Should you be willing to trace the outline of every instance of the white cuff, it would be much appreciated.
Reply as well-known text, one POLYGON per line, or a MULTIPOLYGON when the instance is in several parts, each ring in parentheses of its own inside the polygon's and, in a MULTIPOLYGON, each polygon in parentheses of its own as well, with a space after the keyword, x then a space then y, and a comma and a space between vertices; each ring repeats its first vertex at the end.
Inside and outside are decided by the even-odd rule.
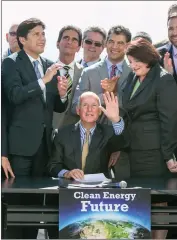
POLYGON ((44 90, 46 87, 42 79, 38 79, 38 82, 42 91, 44 91, 44 90))

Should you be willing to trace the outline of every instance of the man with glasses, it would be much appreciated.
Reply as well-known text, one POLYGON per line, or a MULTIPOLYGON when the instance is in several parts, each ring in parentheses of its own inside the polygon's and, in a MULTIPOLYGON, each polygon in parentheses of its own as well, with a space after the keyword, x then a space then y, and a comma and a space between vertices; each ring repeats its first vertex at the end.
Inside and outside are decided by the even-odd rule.
MULTIPOLYGON (((126 27, 119 25, 111 28, 108 33, 106 44, 107 56, 104 60, 97 63, 89 67, 84 69, 75 92, 72 104, 72 110, 73 114, 77 114, 75 110, 78 102, 79 97, 82 93, 87 91, 91 91, 97 94, 100 98, 102 105, 103 101, 102 94, 106 91, 113 92, 118 95, 119 101, 119 106, 122 107, 122 99, 123 89, 126 83, 127 77, 131 71, 127 58, 125 56, 125 52, 127 45, 131 40, 131 33, 128 28, 124 28, 126 27)), ((117 165, 117 176, 124 178, 129 176, 129 165, 128 156, 126 153, 122 153, 117 165)), ((110 157, 109 167, 114 166, 119 156, 118 151, 116 154, 112 154, 111 159, 110 157)), ((107 120, 103 113, 98 122, 110 124, 107 120)))
POLYGON ((75 58, 75 54, 80 50, 82 38, 82 33, 80 29, 78 27, 70 25, 66 25, 68 26, 65 26, 60 30, 59 35, 57 41, 57 47, 59 50, 59 55, 58 62, 62 67, 58 72, 58 74, 62 76, 66 76, 68 80, 68 101, 69 99, 68 105, 66 111, 62 113, 58 113, 54 112, 53 121, 53 127, 54 129, 62 127, 62 126, 77 122, 78 120, 78 116, 71 114, 71 105, 73 96, 80 77, 82 72, 83 68, 79 63, 74 60, 75 58))
POLYGON ((15 52, 18 52, 20 50, 17 40, 17 36, 16 34, 18 26, 17 24, 13 24, 10 28, 8 33, 6 33, 6 39, 9 44, 9 48, 5 51, 2 57, 2 60, 8 56, 15 52))
POLYGON ((106 31, 102 28, 95 26, 86 29, 83 34, 83 39, 82 43, 83 51, 83 59, 81 59, 79 63, 85 67, 87 67, 92 65, 95 63, 96 63, 101 60, 100 57, 100 56, 104 49, 105 45, 106 35, 106 31))

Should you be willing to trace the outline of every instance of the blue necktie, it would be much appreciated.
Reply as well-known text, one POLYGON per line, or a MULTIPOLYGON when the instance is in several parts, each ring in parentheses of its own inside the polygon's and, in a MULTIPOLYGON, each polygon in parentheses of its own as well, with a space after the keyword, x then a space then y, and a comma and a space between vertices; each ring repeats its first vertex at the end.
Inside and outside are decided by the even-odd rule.
POLYGON ((85 61, 83 65, 84 68, 89 66, 87 64, 85 61))
MULTIPOLYGON (((35 61, 33 61, 34 69, 38 80, 42 78, 41 74, 38 67, 39 63, 39 61, 37 60, 35 61)), ((43 92, 43 97, 44 103, 46 100, 46 95, 44 91, 43 92)))
POLYGON ((37 78, 37 79, 41 79, 41 77, 42 79, 41 74, 38 67, 39 63, 39 61, 37 60, 35 61, 33 61, 34 68, 37 78))

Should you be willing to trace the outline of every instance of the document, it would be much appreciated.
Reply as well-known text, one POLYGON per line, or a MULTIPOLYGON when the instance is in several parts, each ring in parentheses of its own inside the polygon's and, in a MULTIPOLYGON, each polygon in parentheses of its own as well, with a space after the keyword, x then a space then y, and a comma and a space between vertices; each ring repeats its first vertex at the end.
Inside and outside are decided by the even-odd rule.
POLYGON ((112 181, 111 179, 106 178, 104 174, 102 173, 98 173, 100 174, 85 174, 83 179, 75 179, 75 181, 82 183, 91 183, 102 182, 106 182, 108 183, 112 181))

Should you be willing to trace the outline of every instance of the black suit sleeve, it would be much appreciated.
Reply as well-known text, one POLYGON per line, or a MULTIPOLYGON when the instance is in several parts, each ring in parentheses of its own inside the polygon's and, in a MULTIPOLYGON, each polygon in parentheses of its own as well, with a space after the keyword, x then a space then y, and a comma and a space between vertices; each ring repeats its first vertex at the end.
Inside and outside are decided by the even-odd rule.
POLYGON ((68 96, 67 99, 65 102, 62 102, 60 97, 58 94, 55 98, 54 107, 54 111, 60 113, 64 112, 66 109, 68 105, 68 96))
POLYGON ((58 177, 58 173, 64 168, 63 165, 64 151, 63 147, 59 138, 59 133, 57 133, 54 139, 52 147, 52 153, 48 164, 48 168, 49 174, 53 177, 58 177))
POLYGON ((33 81, 25 85, 23 85, 22 81, 21 74, 17 68, 16 62, 9 58, 8 58, 4 60, 2 64, 2 79, 5 92, 6 96, 7 95, 9 102, 15 105, 21 104, 25 101, 32 98, 43 94, 43 93, 37 81, 33 81))
POLYGON ((4 93, 2 88, 1 95, 2 93, 1 97, 1 101, 2 99, 1 104, 1 156, 8 157, 8 149, 7 145, 8 147, 7 138, 7 118, 6 103, 4 93))
POLYGON ((160 121, 161 133, 160 140, 161 138, 161 145, 163 156, 165 161, 167 161, 173 158, 174 149, 177 147, 177 94, 177 87, 176 83, 174 79, 170 74, 165 74, 167 75, 162 76, 158 87, 157 100, 157 107, 160 121))

